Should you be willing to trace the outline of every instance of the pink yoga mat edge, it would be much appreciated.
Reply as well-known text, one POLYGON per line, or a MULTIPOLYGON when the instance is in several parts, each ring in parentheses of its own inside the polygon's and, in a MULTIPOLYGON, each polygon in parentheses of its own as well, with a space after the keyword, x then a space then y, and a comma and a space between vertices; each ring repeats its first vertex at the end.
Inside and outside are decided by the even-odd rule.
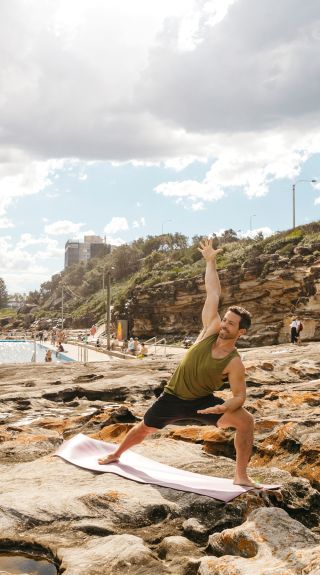
MULTIPOLYGON (((231 479, 220 478, 191 472, 169 466, 143 456, 130 450, 123 454, 119 462, 106 465, 99 465, 98 459, 114 450, 114 445, 88 437, 82 434, 78 434, 62 444, 55 454, 70 463, 82 468, 103 473, 111 473, 136 482, 155 485, 187 492, 191 492, 213 498, 227 503, 239 495, 256 489, 252 487, 234 485, 231 479)), ((278 489, 281 485, 263 485, 263 490, 278 489)))

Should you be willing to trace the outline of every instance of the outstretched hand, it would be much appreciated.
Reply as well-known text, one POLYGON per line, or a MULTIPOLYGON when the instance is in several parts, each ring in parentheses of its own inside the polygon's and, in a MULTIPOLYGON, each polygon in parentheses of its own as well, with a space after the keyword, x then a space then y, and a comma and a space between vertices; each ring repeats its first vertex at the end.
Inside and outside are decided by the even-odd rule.
POLYGON ((226 409, 226 408, 223 403, 218 405, 207 408, 199 410, 197 410, 197 413, 204 414, 221 414, 225 413, 226 409))
POLYGON ((198 247, 198 249, 206 261, 209 261, 215 258, 217 254, 223 251, 221 248, 217 249, 214 249, 212 245, 212 238, 207 238, 199 243, 200 247, 198 247))

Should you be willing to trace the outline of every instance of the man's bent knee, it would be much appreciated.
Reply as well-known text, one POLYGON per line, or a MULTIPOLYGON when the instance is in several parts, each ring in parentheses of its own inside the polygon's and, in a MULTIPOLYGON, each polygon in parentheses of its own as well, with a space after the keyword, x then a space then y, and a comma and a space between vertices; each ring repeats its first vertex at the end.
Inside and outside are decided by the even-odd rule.
POLYGON ((248 411, 243 408, 239 408, 233 412, 227 412, 221 417, 217 423, 218 427, 222 428, 226 428, 231 427, 237 429, 253 429, 254 425, 254 420, 252 415, 248 411))

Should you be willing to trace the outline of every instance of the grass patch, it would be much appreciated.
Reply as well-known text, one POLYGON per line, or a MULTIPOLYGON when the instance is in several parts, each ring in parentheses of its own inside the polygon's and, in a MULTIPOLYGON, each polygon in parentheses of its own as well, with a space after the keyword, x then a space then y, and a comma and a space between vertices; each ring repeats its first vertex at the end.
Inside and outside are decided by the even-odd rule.
POLYGON ((15 318, 17 315, 17 310, 10 308, 1 308, 0 311, 0 319, 7 318, 15 318))

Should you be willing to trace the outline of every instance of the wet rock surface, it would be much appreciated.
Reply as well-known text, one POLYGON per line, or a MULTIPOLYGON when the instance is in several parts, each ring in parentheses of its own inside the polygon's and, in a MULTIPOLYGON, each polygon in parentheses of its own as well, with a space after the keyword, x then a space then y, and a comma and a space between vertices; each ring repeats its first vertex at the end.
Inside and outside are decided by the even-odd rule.
MULTIPOLYGON (((256 425, 255 442, 250 471, 252 477, 266 483, 282 483, 278 491, 250 491, 227 504, 199 495, 151 485, 138 484, 112 474, 97 473, 74 467, 53 454, 62 441, 80 432, 110 442, 118 442, 134 424, 142 419, 144 412, 159 393, 177 363, 177 358, 147 360, 142 362, 77 365, 35 365, 2 366, 0 376, 0 549, 29 551, 55 562, 58 572, 68 575, 135 574, 211 575, 216 574, 295 575, 299 573, 318 574, 320 559, 319 429, 320 343, 311 343, 300 347, 276 346, 240 351, 247 369, 248 389, 247 409, 254 414, 256 425)), ((176 425, 157 433, 135 448, 137 452, 159 461, 182 469, 213 476, 232 477, 234 469, 233 433, 208 426, 176 425)), ((226 388, 218 393, 226 399, 231 392, 226 388)))

